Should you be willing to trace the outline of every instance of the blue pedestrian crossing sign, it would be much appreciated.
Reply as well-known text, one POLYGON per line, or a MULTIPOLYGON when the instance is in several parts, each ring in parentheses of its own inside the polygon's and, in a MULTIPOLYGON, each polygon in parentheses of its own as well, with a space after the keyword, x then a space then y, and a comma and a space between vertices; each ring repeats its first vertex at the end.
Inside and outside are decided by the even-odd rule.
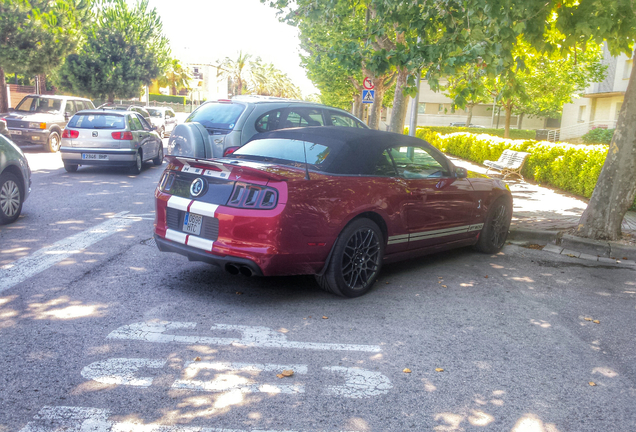
POLYGON ((374 101, 375 90, 363 90, 362 95, 362 102, 365 103, 373 103, 374 101))

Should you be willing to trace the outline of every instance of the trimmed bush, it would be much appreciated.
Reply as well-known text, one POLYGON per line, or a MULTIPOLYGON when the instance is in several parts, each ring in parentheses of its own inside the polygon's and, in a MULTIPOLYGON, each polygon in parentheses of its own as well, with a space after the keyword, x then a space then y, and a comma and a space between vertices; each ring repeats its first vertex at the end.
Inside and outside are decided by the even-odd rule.
POLYGON ((153 93, 149 94, 149 100, 152 101, 162 102, 169 103, 176 103, 184 105, 186 104, 186 96, 177 96, 158 94, 151 94, 153 93))
MULTIPOLYGON (((563 143, 554 143, 546 141, 522 140, 513 140, 482 134, 478 135, 464 132, 444 135, 434 132, 427 128, 418 128, 416 136, 427 141, 442 152, 482 164, 486 160, 497 160, 505 149, 530 153, 522 170, 524 178, 533 180, 539 183, 548 184, 565 191, 589 198, 592 194, 606 158, 609 146, 605 145, 578 145, 563 143)), ((636 202, 632 208, 636 208, 636 202)))
POLYGON ((586 133, 582 138, 583 142, 587 144, 609 144, 613 136, 615 129, 596 128, 586 133))
MULTIPOLYGON (((416 131, 426 130, 443 134, 448 134, 458 132, 465 132, 475 134, 486 134, 496 136, 503 137, 504 133, 504 129, 478 128, 457 127, 449 126, 427 126, 425 127, 418 127, 416 131)), ((536 135, 536 130, 528 130, 510 129, 510 133, 511 139, 535 139, 536 135)), ((408 133, 408 128, 405 128, 405 134, 408 133)))

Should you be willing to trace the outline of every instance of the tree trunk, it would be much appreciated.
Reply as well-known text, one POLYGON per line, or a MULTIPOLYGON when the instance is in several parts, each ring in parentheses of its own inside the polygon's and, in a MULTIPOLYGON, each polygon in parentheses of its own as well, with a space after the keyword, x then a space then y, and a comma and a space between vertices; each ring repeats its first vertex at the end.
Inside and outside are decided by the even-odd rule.
POLYGON ((510 136, 510 126, 511 120, 512 104, 508 103, 505 107, 506 111, 505 118, 505 125, 504 138, 509 138, 510 136))
POLYGON ((177 95, 177 91, 176 86, 172 85, 174 86, 171 86, 171 95, 177 95))
POLYGON ((377 78, 367 73, 367 76, 372 76, 373 82, 375 86, 374 91, 375 89, 374 101, 370 108, 368 126, 372 129, 379 129, 381 110, 383 102, 383 98, 387 88, 391 87, 394 75, 388 78, 386 74, 377 78))
POLYGON ((524 115, 524 113, 521 113, 520 115, 519 113, 518 129, 521 130, 522 128, 522 123, 524 115))
POLYGON ((636 194, 636 68, 633 67, 615 130, 606 159, 589 203, 579 222, 576 234, 580 236, 600 240, 616 240, 620 238, 622 221, 626 212, 634 202, 636 194))
POLYGON ((363 108, 362 97, 359 93, 353 96, 354 101, 353 104, 353 110, 352 114, 359 119, 362 119, 363 112, 363 108))
POLYGON ((108 94, 108 103, 114 103, 114 94, 108 94))
POLYGON ((468 115, 466 123, 466 127, 469 127, 472 121, 473 111, 474 104, 470 104, 469 107, 468 115))
POLYGON ((396 87, 393 102, 393 106, 389 126, 389 131, 401 134, 403 135, 409 98, 403 91, 407 84, 407 80, 409 73, 406 68, 399 68, 397 76, 396 87))
POLYGON ((0 94, 0 113, 7 113, 9 109, 9 105, 7 88, 4 69, 0 66, 0 87, 1 85, 0 94))

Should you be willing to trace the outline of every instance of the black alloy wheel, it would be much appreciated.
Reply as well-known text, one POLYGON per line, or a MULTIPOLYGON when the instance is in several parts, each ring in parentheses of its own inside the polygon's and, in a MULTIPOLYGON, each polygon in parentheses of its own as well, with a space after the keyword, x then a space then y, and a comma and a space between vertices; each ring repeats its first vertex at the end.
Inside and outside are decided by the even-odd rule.
POLYGON ((61 144, 61 138, 59 133, 54 131, 52 131, 49 136, 48 141, 46 146, 46 150, 53 153, 59 151, 61 144))
POLYGON ((511 202, 503 196, 494 202, 489 211, 484 226, 481 231, 479 240, 475 246, 477 250, 486 253, 492 253, 499 252, 504 246, 509 230, 512 214, 511 202))
POLYGON ((326 272, 321 276, 317 274, 316 278, 321 287, 325 290, 344 297, 358 297, 368 292, 377 278, 381 268, 384 255, 384 241, 382 233, 377 225, 372 221, 366 218, 353 220, 343 231, 338 238, 326 272))
POLYGON ((0 176, 0 224, 7 224, 15 221, 20 215, 22 207, 24 195, 18 178, 14 174, 6 172, 0 176))

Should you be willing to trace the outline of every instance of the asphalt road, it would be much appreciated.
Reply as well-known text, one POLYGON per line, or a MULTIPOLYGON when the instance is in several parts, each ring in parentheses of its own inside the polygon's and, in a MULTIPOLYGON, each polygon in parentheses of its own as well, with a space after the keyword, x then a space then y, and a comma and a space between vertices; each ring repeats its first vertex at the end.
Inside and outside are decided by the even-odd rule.
POLYGON ((131 176, 125 171, 88 167, 67 175, 58 156, 30 151, 28 155, 33 169, 33 191, 18 221, 0 230, 0 432, 72 432, 415 431, 636 431, 636 342, 636 271, 592 264, 583 260, 512 246, 493 256, 460 250, 385 267, 375 288, 363 298, 347 300, 320 291, 311 277, 251 278, 232 276, 219 269, 175 255, 160 253, 152 243, 153 191, 163 169, 147 163, 141 175, 131 176), (293 376, 276 377, 285 370, 294 370, 293 376))

